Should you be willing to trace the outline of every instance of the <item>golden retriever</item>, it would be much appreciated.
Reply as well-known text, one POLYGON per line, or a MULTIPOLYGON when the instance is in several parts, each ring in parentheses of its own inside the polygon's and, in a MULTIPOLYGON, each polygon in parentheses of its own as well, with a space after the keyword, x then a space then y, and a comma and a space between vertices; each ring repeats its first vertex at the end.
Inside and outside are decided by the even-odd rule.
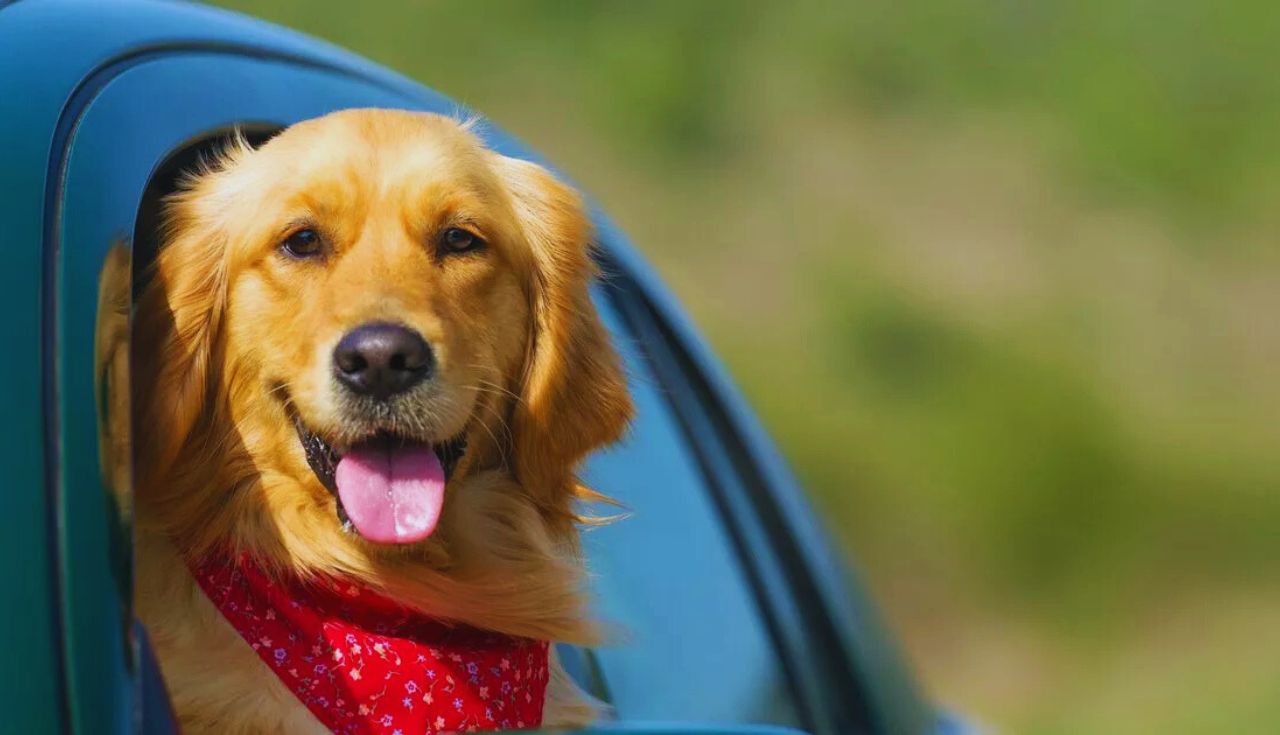
MULTIPOLYGON (((190 563, 223 550, 247 555, 272 575, 349 578, 439 620, 539 640, 587 643, 596 637, 584 603, 575 500, 595 495, 575 481, 574 468, 589 451, 620 438, 632 411, 620 362, 590 300, 592 229, 578 195, 538 165, 491 152, 465 123, 433 114, 370 109, 341 111, 292 126, 256 150, 238 142, 170 197, 162 248, 137 306, 134 347, 138 554, 137 598, 184 732, 323 732, 320 723, 256 656, 192 580, 190 563), (427 478, 409 490, 377 481, 377 460, 427 478)), ((591 711, 553 661, 544 724, 579 724, 591 711)))

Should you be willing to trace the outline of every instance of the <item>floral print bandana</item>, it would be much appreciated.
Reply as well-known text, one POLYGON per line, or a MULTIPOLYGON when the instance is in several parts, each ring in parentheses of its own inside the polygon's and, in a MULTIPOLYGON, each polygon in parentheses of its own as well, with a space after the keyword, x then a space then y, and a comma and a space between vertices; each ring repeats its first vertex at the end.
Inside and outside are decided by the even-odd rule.
POLYGON ((247 558, 214 555, 191 568, 196 580, 223 616, 294 695, 332 732, 353 735, 401 735, 539 727, 548 679, 548 643, 445 624, 408 609, 368 589, 340 579, 319 581, 273 580, 247 558))

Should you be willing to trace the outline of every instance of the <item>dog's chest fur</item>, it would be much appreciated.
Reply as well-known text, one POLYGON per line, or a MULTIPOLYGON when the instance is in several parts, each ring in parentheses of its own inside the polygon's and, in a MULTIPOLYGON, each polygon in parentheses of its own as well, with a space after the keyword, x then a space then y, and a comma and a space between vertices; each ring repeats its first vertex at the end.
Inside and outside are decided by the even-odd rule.
POLYGON ((175 710, 180 714, 183 733, 324 733, 328 732, 247 645, 203 593, 189 573, 185 564, 167 541, 140 531, 137 540, 138 573, 135 600, 168 683, 175 710))

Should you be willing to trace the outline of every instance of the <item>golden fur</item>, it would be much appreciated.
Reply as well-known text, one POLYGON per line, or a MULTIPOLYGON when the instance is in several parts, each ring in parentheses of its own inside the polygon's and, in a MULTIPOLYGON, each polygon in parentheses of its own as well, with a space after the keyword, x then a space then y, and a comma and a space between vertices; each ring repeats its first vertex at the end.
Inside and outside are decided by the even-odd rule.
MULTIPOLYGON (((632 411, 620 365, 589 298, 591 228, 579 196, 539 166, 493 153, 464 124, 436 115, 384 110, 350 110, 294 125, 256 151, 237 143, 169 200, 164 244, 138 306, 134 345, 139 611, 156 647, 184 732, 320 731, 315 721, 226 624, 187 574, 185 561, 224 545, 253 555, 279 573, 349 575, 431 615, 505 633, 580 644, 596 635, 584 607, 573 500, 589 492, 575 483, 574 467, 590 450, 618 439, 632 411), (442 519, 431 538, 409 547, 376 546, 341 528, 332 496, 307 465, 293 422, 295 416, 335 446, 356 441, 368 427, 349 418, 334 395, 329 360, 335 343, 348 329, 373 320, 397 321, 418 330, 435 350, 437 373, 432 391, 406 415, 392 417, 393 428, 436 443, 463 431, 468 447, 447 485, 442 519), (302 262, 280 254, 278 246, 301 222, 321 233, 327 253, 320 260, 302 262), (434 248, 444 227, 474 231, 488 246, 466 257, 443 257, 434 248)), ((556 671, 547 719, 580 720, 584 711, 563 688, 568 679, 556 671)))

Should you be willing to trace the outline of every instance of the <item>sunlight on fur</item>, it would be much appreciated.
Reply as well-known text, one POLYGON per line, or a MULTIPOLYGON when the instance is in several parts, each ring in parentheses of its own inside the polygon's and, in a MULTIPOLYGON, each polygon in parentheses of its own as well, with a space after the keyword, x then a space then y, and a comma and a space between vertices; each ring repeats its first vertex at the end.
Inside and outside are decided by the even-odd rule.
MULTIPOLYGON (((576 483, 575 467, 588 453, 621 437, 632 410, 620 364, 590 299, 592 228, 578 195, 543 168, 486 150, 470 124, 431 114, 381 110, 349 110, 297 124, 256 150, 239 140, 190 177, 168 201, 162 248, 137 306, 133 352, 138 577, 137 598, 185 732, 324 732, 323 728, 247 646, 202 593, 187 568, 212 554, 245 555, 279 579, 347 578, 431 617, 499 633, 542 640, 590 643, 599 635, 586 610, 574 499, 595 495, 576 483), (353 498, 308 453, 307 440, 342 463, 385 435, 443 467, 447 477, 434 531, 411 543, 376 543, 365 538, 353 498), (419 335, 430 360, 429 376, 389 398, 356 395, 335 379, 335 347, 353 330, 376 322, 419 335)), ((583 724, 593 710, 553 661, 544 724, 583 724)))

